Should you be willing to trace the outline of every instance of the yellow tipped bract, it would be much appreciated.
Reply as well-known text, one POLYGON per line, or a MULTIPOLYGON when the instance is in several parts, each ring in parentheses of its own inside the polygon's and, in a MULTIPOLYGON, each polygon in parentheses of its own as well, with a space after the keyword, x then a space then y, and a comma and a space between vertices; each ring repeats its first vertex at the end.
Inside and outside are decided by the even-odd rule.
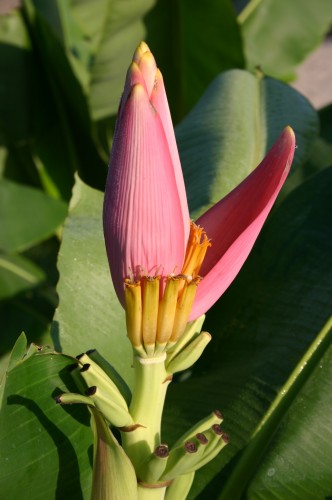
POLYGON ((185 331, 196 294, 197 287, 202 278, 198 274, 207 250, 211 244, 203 229, 191 222, 190 234, 182 272, 178 275, 172 274, 163 279, 160 275, 149 276, 144 274, 142 269, 142 275, 136 282, 132 277, 125 279, 125 305, 128 336, 138 355, 145 357, 152 357, 160 355, 164 351, 172 348, 185 331))

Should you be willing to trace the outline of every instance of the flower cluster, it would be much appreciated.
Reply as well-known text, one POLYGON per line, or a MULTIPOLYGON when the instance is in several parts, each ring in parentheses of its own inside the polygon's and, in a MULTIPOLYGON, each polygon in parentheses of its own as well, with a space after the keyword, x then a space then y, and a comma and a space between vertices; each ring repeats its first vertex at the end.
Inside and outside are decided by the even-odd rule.
POLYGON ((208 310, 229 286, 245 261, 288 174, 294 154, 295 138, 292 128, 286 127, 261 164, 235 189, 205 213, 194 223, 190 220, 181 166, 162 76, 147 45, 143 41, 137 49, 128 72, 119 110, 104 200, 104 232, 111 273, 117 295, 126 312, 128 335, 135 349, 151 356, 171 348, 183 332, 188 321, 198 318, 208 310))

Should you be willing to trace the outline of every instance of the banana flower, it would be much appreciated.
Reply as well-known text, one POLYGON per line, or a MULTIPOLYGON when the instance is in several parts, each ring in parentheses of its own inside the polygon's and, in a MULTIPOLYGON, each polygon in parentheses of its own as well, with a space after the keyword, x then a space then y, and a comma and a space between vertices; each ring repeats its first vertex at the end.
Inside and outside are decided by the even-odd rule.
POLYGON ((147 45, 143 41, 137 49, 128 71, 118 114, 105 193, 103 218, 106 247, 113 282, 119 300, 126 310, 127 331, 134 348, 151 354, 171 348, 183 333, 188 321, 202 316, 224 292, 236 276, 246 259, 290 170, 295 148, 295 137, 291 128, 287 126, 258 167, 231 192, 194 222, 190 220, 182 171, 162 76, 147 45))

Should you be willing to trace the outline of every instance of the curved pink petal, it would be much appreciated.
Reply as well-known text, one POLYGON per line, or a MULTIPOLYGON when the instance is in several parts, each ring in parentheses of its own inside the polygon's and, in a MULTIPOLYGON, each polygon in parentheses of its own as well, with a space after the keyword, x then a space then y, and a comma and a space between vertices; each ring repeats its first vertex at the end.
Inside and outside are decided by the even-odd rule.
POLYGON ((157 66, 154 57, 150 51, 149 48, 145 42, 141 42, 134 53, 132 62, 127 72, 125 84, 119 108, 118 121, 122 112, 123 106, 126 102, 131 91, 134 85, 138 83, 144 87, 149 97, 149 99, 153 89, 156 75, 157 66))
POLYGON ((114 285, 120 301, 124 305, 124 295, 123 280, 132 272, 135 280, 141 275, 158 273, 164 275, 170 274, 176 269, 181 270, 185 252, 185 227, 188 222, 181 217, 181 206, 173 164, 164 130, 159 115, 149 101, 146 89, 138 83, 133 88, 126 102, 122 102, 122 109, 115 133, 104 200, 104 230, 107 252, 114 285))
POLYGON ((295 142, 294 132, 290 127, 286 127, 281 135, 261 163, 245 180, 223 199, 210 209, 198 219, 197 224, 203 227, 212 242, 212 246, 208 251, 200 273, 204 277, 198 287, 195 302, 190 316, 191 320, 197 318, 209 309, 224 292, 235 278, 246 259, 288 174, 294 156, 295 142))
POLYGON ((134 75, 129 72, 130 80, 126 82, 126 87, 135 83, 142 83, 143 80, 151 102, 160 116, 168 143, 169 149, 173 163, 176 181, 181 203, 182 218, 188 220, 186 231, 186 240, 189 236, 190 226, 190 219, 185 187, 182 170, 169 107, 165 88, 162 75, 156 64, 154 57, 148 46, 145 42, 141 42, 134 54, 133 60, 139 70, 140 74, 135 71, 134 75))
POLYGON ((156 63, 154 57, 150 51, 146 50, 141 57, 138 63, 141 72, 145 81, 148 95, 151 101, 151 94, 153 90, 155 83, 156 72, 157 68, 156 63))
POLYGON ((141 84, 145 89, 147 93, 146 83, 143 75, 136 61, 132 61, 132 62, 127 72, 125 84, 124 88, 119 107, 118 115, 116 125, 116 127, 121 119, 122 112, 125 104, 132 89, 135 84, 141 84))
POLYGON ((177 186, 181 202, 182 218, 188 220, 186 231, 186 238, 188 240, 190 228, 189 219, 190 221, 187 199, 181 164, 177 146, 170 112, 165 89, 163 79, 161 72, 157 69, 156 73, 155 84, 150 99, 161 118, 166 136, 174 167, 177 186))

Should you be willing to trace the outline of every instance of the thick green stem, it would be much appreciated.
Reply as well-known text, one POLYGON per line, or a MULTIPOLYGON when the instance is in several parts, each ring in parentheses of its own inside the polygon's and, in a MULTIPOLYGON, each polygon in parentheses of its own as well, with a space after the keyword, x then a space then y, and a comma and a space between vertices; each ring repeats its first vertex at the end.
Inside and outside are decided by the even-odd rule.
MULTIPOLYGON (((170 379, 166 371, 164 362, 165 356, 158 358, 150 358, 146 359, 134 357, 135 383, 132 400, 130 407, 130 412, 135 423, 141 425, 132 432, 122 432, 122 444, 124 449, 131 460, 136 470, 141 463, 146 460, 161 442, 160 433, 162 413, 167 389, 170 379)), ((143 499, 160 500, 164 498, 165 492, 165 488, 144 488, 139 486, 138 491, 138 498, 143 499)))
POLYGON ((167 375, 164 364, 164 358, 151 358, 145 359, 134 357, 135 380, 135 384, 130 408, 130 412, 135 423, 141 426, 131 432, 126 432, 122 433, 122 443, 125 450, 136 468, 144 460, 151 454, 160 443, 160 431, 162 412, 168 384, 167 375))
POLYGON ((153 488, 149 489, 149 488, 142 487, 138 484, 138 500, 164 500, 166 492, 166 488, 153 488))

